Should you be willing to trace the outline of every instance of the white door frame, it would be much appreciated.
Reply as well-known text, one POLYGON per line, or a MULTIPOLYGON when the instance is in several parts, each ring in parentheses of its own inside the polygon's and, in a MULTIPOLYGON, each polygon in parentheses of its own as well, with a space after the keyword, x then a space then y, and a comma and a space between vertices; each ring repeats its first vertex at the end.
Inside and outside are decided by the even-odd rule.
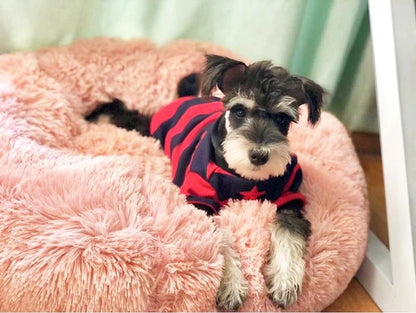
POLYGON ((415 264, 416 220, 416 86, 416 19, 415 0, 369 0, 369 10, 374 53, 375 72, 377 87, 377 101, 380 126, 380 134, 387 213, 390 252, 370 230, 368 250, 363 264, 357 275, 358 279, 383 311, 416 311, 416 272, 415 264))

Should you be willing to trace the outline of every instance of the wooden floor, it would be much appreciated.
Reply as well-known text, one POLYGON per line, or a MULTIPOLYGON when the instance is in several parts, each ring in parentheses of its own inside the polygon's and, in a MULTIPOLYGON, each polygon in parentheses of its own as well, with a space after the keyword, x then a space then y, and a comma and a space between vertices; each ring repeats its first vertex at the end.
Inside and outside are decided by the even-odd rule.
POLYGON ((348 287, 340 297, 332 304, 323 311, 325 312, 381 312, 381 311, 357 280, 354 278, 350 283, 348 287))
MULTIPOLYGON (((388 248, 388 237, 386 211, 382 167, 379 138, 377 134, 361 133, 353 133, 352 138, 365 173, 368 185, 368 195, 370 202, 371 219, 370 228, 388 248)), ((377 306, 358 281, 354 278, 349 285, 345 292, 332 304, 323 311, 330 312, 381 312, 377 306)))

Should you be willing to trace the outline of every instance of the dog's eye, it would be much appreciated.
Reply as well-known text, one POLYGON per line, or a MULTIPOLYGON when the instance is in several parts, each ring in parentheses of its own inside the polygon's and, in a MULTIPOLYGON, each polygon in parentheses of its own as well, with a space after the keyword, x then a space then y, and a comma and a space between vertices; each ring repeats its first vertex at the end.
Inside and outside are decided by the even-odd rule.
POLYGON ((274 120, 278 126, 285 128, 288 126, 291 120, 290 119, 287 115, 283 114, 276 114, 274 120))
POLYGON ((237 105, 231 109, 232 114, 238 118, 244 118, 246 116, 247 112, 246 108, 240 105, 237 105))

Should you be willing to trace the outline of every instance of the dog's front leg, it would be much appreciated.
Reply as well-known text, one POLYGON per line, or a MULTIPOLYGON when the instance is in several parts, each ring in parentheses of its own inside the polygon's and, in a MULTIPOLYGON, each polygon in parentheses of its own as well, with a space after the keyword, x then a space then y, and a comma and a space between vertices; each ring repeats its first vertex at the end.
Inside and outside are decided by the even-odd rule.
POLYGON ((224 257, 224 262, 223 275, 217 295, 217 307, 225 309, 235 311, 240 307, 246 298, 248 293, 248 284, 243 273, 238 255, 234 250, 232 246, 233 240, 229 230, 222 228, 223 241, 222 246, 222 253, 224 257))
POLYGON ((310 223, 301 215, 300 208, 286 206, 278 210, 276 221, 272 224, 271 243, 271 249, 268 264, 266 265, 264 274, 268 288, 270 298, 282 308, 289 306, 296 302, 297 298, 301 291, 305 265, 304 254, 306 250, 307 241, 310 234, 310 223))

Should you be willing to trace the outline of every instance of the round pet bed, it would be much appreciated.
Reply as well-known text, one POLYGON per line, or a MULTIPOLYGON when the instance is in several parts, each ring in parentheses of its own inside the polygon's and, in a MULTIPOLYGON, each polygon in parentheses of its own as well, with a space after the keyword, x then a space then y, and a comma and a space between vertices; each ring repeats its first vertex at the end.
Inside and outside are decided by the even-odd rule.
MULTIPOLYGON (((34 53, 19 53, 0 56, 0 311, 215 311, 215 298, 221 277, 223 261, 220 251, 221 236, 211 219, 188 204, 170 179, 170 164, 155 140, 105 124, 90 124, 83 118, 101 103, 119 98, 130 108, 151 114, 174 98, 176 86, 180 78, 192 72, 201 70, 206 52, 236 57, 232 53, 212 44, 190 41, 177 41, 160 48, 146 40, 89 39, 76 42, 69 46, 45 49, 34 53)), ((287 309, 291 311, 320 311, 335 300, 344 290, 360 265, 366 248, 368 221, 368 208, 365 179, 347 131, 334 116, 324 112, 319 124, 313 128, 307 126, 305 110, 301 113, 301 121, 290 129, 291 146, 303 167, 304 181, 301 190, 308 199, 306 214, 312 225, 312 235, 309 242, 303 291, 297 303, 287 309)), ((270 231, 268 227, 275 214, 273 204, 254 201, 232 201, 214 221, 231 230, 250 290, 241 311, 280 311, 267 297, 267 290, 262 273, 270 244, 270 231)))

